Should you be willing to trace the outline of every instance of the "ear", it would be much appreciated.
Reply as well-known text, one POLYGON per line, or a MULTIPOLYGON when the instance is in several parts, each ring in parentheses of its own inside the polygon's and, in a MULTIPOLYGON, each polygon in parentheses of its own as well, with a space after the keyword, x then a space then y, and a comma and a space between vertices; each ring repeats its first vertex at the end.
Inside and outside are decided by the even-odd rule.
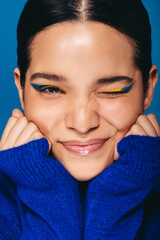
POLYGON ((145 94, 144 99, 144 111, 149 107, 152 101, 154 92, 154 89, 158 79, 158 71, 156 66, 154 65, 153 65, 150 70, 149 75, 148 83, 148 87, 145 94))
POLYGON ((19 96, 20 101, 22 109, 24 110, 24 88, 21 84, 20 78, 21 80, 20 72, 19 68, 16 68, 14 71, 15 84, 18 90, 19 96))

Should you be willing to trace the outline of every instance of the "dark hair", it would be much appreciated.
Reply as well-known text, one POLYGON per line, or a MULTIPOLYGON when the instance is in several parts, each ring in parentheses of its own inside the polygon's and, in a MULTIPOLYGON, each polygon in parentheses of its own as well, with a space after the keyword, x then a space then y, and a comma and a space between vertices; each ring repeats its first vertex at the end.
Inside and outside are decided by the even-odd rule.
POLYGON ((152 65, 151 54, 151 28, 147 12, 140 0, 28 0, 21 15, 19 22, 17 31, 18 45, 17 54, 18 52, 18 64, 21 74, 21 85, 24 86, 25 82, 25 76, 31 60, 30 48, 32 41, 36 35, 47 27, 53 24, 69 21, 97 21, 108 25, 116 29, 127 37, 133 44, 134 50, 134 60, 135 64, 141 71, 143 79, 144 91, 146 90, 150 69, 152 65))

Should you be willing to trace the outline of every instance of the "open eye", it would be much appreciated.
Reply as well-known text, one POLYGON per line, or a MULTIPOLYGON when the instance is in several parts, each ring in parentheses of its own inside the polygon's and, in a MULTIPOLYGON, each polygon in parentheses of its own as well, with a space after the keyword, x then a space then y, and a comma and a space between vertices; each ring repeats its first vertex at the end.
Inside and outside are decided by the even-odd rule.
POLYGON ((57 93, 64 93, 64 91, 58 87, 54 86, 44 85, 42 85, 31 83, 32 87, 37 91, 39 92, 50 93, 56 94, 57 93))

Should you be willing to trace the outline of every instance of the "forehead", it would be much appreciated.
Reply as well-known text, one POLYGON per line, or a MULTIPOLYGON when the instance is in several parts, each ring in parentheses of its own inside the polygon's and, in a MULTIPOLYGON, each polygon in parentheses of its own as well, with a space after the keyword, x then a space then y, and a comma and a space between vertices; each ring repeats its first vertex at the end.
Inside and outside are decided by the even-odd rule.
POLYGON ((39 33, 36 36, 32 42, 31 47, 32 45, 32 51, 39 47, 47 47, 46 43, 47 43, 53 46, 58 47, 61 43, 61 47, 70 46, 71 43, 74 47, 81 47, 86 45, 86 43, 88 47, 95 46, 99 47, 99 49, 105 47, 107 44, 109 49, 110 48, 114 47, 118 51, 120 45, 125 47, 127 53, 127 49, 131 53, 135 52, 134 51, 134 44, 132 40, 130 39, 125 35, 118 31, 114 28, 99 22, 90 21, 86 22, 65 22, 57 24, 52 25, 43 30, 39 33))
POLYGON ((81 22, 67 22, 59 24, 52 25, 36 35, 36 36, 32 42, 31 49, 31 68, 32 66, 36 69, 34 70, 43 71, 45 67, 46 72, 47 71, 55 70, 61 72, 63 68, 63 70, 70 70, 77 67, 85 72, 88 68, 94 72, 98 70, 103 72, 104 66, 109 72, 116 71, 120 74, 130 68, 134 68, 134 46, 131 41, 128 40, 127 37, 122 34, 113 28, 106 25, 102 23, 89 21, 90 22, 79 23, 81 22))

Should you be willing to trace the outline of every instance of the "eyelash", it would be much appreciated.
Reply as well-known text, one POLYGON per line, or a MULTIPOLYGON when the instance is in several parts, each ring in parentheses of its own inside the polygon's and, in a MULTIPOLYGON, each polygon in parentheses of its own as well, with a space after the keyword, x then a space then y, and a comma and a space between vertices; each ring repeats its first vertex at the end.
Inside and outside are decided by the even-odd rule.
POLYGON ((106 92, 101 92, 101 94, 107 94, 105 95, 115 96, 128 93, 132 88, 135 83, 134 81, 133 83, 121 89, 116 89, 106 92))
POLYGON ((121 95, 126 93, 128 92, 118 91, 111 92, 107 91, 109 92, 100 92, 100 94, 109 95, 110 96, 114 96, 121 95))
POLYGON ((57 93, 64 93, 64 91, 60 89, 60 88, 55 86, 43 85, 35 84, 31 83, 32 87, 37 91, 39 92, 50 93, 56 94, 57 93))
MULTIPOLYGON (((41 92, 54 94, 59 93, 64 94, 64 91, 58 87, 54 86, 44 85, 42 85, 31 83, 31 85, 36 91, 41 92)), ((132 88, 135 83, 136 82, 134 82, 129 85, 121 89, 114 89, 110 91, 105 92, 101 92, 98 94, 102 94, 112 96, 116 96, 128 93, 132 88)))

